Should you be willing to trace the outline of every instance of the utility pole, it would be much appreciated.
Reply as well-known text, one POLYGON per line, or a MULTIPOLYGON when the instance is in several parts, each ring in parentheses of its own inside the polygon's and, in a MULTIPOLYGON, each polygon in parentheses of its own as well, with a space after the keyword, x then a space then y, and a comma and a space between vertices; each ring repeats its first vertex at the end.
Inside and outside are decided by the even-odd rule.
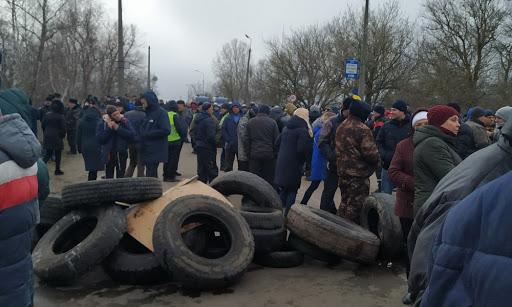
POLYGON ((246 91, 246 99, 245 103, 247 103, 247 105, 250 101, 249 82, 250 68, 250 63, 252 48, 252 38, 246 34, 245 33, 246 39, 247 37, 250 41, 249 49, 248 54, 248 58, 246 72, 246 85, 245 83, 246 91))
POLYGON ((123 96, 125 95, 125 88, 124 71, 125 67, 124 62, 124 40, 122 12, 122 0, 118 0, 118 95, 123 96))
POLYGON ((359 80, 359 89, 358 93, 361 98, 365 101, 366 89, 366 85, 367 63, 367 58, 368 38, 368 34, 369 12, 369 0, 366 0, 364 15, 363 32, 363 37, 361 55, 361 68, 359 80))
POLYGON ((151 50, 149 45, 148 48, 148 61, 147 78, 147 89, 150 90, 151 88, 151 64, 150 60, 151 56, 151 50))

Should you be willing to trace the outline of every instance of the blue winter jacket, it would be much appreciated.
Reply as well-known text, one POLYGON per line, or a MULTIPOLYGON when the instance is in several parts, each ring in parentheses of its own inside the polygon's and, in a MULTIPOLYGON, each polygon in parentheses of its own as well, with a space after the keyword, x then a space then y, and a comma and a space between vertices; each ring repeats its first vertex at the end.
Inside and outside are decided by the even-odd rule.
POLYGON ((320 148, 318 146, 319 142, 320 132, 322 128, 324 123, 321 118, 314 121, 312 126, 313 130, 313 135, 314 139, 313 150, 311 165, 311 170, 310 181, 322 181, 326 179, 327 175, 327 161, 324 155, 320 152, 320 148))
MULTIPOLYGON (((225 143, 225 148, 231 150, 229 151, 238 152, 238 125, 239 121, 243 115, 241 111, 237 115, 231 113, 227 116, 223 123, 221 128, 222 134, 222 138, 225 143)), ((241 108, 239 104, 235 102, 231 107, 238 106, 238 108, 241 108)))
POLYGON ((211 151, 216 151, 216 128, 215 124, 213 120, 206 110, 201 112, 197 114, 195 120, 195 127, 194 132, 195 146, 198 148, 202 148, 207 149, 211 151))
POLYGON ((19 114, 10 114, 0 118, 0 306, 7 307, 28 306, 32 304, 33 298, 33 285, 31 251, 33 229, 39 220, 37 162, 41 152, 41 147, 35 136, 19 114))
POLYGON ((171 128, 167 112, 159 106, 158 99, 154 92, 149 91, 143 94, 143 96, 148 102, 148 106, 146 110, 146 118, 141 124, 139 133, 140 141, 140 151, 141 161, 144 163, 152 163, 167 162, 168 158, 168 143, 167 138, 171 131, 171 128))
POLYGON ((110 160, 110 156, 113 152, 114 154, 120 153, 127 152, 129 144, 135 140, 136 134, 128 119, 124 118, 118 123, 120 127, 116 130, 110 129, 104 121, 102 121, 98 124, 96 134, 99 144, 101 144, 101 149, 102 161, 106 164, 110 160))
POLYGON ((512 298, 512 246, 511 242, 512 226, 512 209, 509 192, 512 188, 512 171, 478 189, 463 200, 449 212, 440 232, 433 250, 433 264, 430 280, 422 301, 421 306, 443 307, 454 306, 502 307, 511 306, 512 298))

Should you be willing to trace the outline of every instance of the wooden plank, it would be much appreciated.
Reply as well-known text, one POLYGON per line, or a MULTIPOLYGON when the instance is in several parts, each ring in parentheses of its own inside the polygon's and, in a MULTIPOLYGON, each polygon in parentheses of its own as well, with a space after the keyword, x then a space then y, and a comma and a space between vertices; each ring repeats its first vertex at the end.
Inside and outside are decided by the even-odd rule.
POLYGON ((218 192, 209 186, 201 182, 195 177, 190 179, 184 180, 168 190, 158 199, 136 205, 128 209, 127 222, 127 229, 128 233, 153 252, 154 250, 152 240, 153 229, 157 219, 163 209, 166 208, 169 203, 181 197, 195 194, 196 195, 206 195, 220 200, 227 205, 233 207, 229 200, 225 198, 222 194, 218 192))

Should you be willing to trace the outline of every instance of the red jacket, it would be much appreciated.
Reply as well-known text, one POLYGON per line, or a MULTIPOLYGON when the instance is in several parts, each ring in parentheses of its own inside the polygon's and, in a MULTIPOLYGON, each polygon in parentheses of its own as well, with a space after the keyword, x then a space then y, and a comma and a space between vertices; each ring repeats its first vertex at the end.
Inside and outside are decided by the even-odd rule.
POLYGON ((395 213, 398 217, 405 218, 413 218, 414 186, 413 156, 414 148, 411 136, 410 138, 405 139, 398 143, 392 160, 388 170, 388 174, 391 180, 397 188, 395 211, 395 213))

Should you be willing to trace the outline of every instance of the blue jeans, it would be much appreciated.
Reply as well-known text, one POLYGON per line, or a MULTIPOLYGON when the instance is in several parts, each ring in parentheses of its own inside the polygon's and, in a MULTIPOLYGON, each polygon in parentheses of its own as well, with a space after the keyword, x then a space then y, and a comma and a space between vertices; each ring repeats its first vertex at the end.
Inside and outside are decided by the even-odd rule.
POLYGON ((297 194, 297 189, 293 190, 282 188, 281 188, 279 194, 282 202, 283 208, 285 211, 285 215, 287 214, 291 207, 295 202, 297 194))
POLYGON ((388 175, 388 171, 384 169, 382 169, 381 174, 381 187, 380 191, 381 193, 392 194, 393 188, 394 190, 394 185, 390 179, 388 175))

